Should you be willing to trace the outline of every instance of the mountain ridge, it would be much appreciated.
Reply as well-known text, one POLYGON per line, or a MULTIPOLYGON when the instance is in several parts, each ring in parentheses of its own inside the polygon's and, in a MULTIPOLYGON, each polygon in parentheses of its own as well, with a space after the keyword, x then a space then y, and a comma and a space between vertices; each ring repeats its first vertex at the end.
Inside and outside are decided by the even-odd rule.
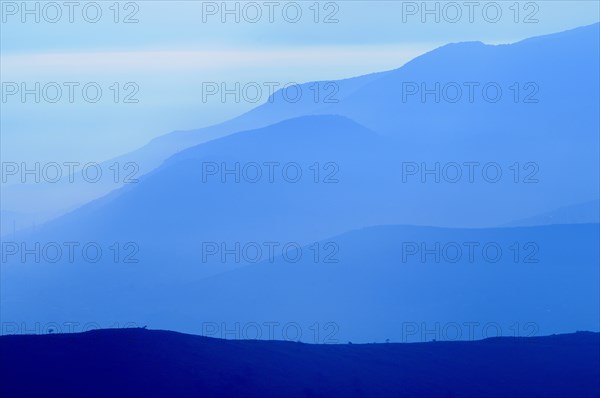
MULTIPOLYGON (((487 143, 517 157, 527 156, 518 144, 522 136, 550 140, 548 144, 558 148, 566 143, 585 155, 581 161, 590 158, 589 150, 598 146, 598 119, 588 117, 595 114, 599 105, 598 93, 590 89, 599 85, 596 71, 600 69, 598 57, 590 48, 598 49, 599 23, 564 31, 536 37, 505 45, 489 45, 478 42, 463 42, 440 47, 415 58, 399 68, 333 81, 338 88, 337 103, 328 104, 313 100, 311 95, 304 95, 298 103, 286 102, 280 89, 273 94, 266 103, 226 122, 200 129, 174 132, 158 137, 136 151, 116 158, 104 164, 134 162, 139 165, 139 176, 159 167, 169 158, 183 150, 240 131, 262 128, 293 117, 320 114, 333 114, 347 117, 375 132, 396 137, 404 146, 428 146, 429 151, 441 157, 447 143, 463 141, 464 145, 454 156, 470 156, 474 153, 491 156, 482 145, 487 143), (489 104, 479 98, 473 104, 419 103, 413 94, 408 102, 401 101, 402 82, 433 84, 466 81, 496 81, 506 93, 500 103, 489 104), (505 101, 512 93, 510 87, 516 81, 521 98, 532 94, 539 104, 515 104, 505 101), (577 131, 579 143, 568 142, 566 131, 577 131), (539 93, 534 96, 528 83, 538 84, 539 93), (447 70, 449 65, 459 69, 447 70)), ((102 196, 118 186, 112 183, 89 186, 50 184, 31 187, 21 186, 3 188, 3 210, 44 214, 39 207, 50 209, 52 215, 102 196)), ((307 92, 309 85, 316 82, 300 84, 307 92)), ((554 207, 574 204, 558 202, 554 207)))

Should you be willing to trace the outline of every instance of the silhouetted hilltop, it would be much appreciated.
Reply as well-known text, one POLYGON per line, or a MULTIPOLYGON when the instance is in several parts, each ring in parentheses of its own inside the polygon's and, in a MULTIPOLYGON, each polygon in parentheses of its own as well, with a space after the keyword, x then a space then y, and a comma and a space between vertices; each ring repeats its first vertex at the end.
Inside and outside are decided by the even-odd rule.
POLYGON ((317 345, 277 341, 223 340, 172 332, 137 329, 106 329, 77 334, 0 336, 0 348, 2 352, 0 394, 4 397, 227 397, 319 397, 393 397, 598 397, 600 393, 600 334, 588 332, 541 337, 519 338, 506 337, 466 342, 438 342, 407 344, 361 344, 317 345))

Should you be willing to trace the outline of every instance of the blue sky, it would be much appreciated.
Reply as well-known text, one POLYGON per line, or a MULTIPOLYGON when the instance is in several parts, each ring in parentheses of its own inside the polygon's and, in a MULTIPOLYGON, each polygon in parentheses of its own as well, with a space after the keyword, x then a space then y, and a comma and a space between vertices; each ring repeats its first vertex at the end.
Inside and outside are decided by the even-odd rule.
MULTIPOLYGON (((23 14, 20 2, 2 1, 1 46, 2 82, 22 83, 77 82, 81 85, 94 81, 103 88, 102 101, 89 103, 76 96, 73 103, 61 100, 56 103, 10 100, 2 104, 2 158, 15 161, 101 161, 137 148, 156 136, 175 130, 195 128, 217 123, 257 105, 249 102, 202 101, 201 90, 203 82, 245 83, 274 81, 282 83, 335 79, 395 68, 418 55, 449 42, 477 40, 492 44, 514 42, 528 37, 556 32, 597 22, 600 14, 598 1, 477 2, 470 8, 463 2, 427 2, 426 9, 440 12, 423 14, 423 2, 381 1, 321 1, 271 2, 273 9, 264 2, 228 2, 226 8, 239 10, 239 23, 232 13, 223 15, 223 2, 175 1, 154 1, 120 2, 117 15, 114 1, 80 2, 73 10, 73 22, 69 21, 69 9, 57 2, 61 16, 46 2, 39 3, 39 24, 33 14, 23 14), (134 96, 138 103, 113 103, 109 99, 114 82, 119 82, 120 101, 129 91, 121 87, 130 81, 139 89, 134 96), (135 23, 123 23, 128 16, 135 23)), ((28 2, 27 7, 35 11, 36 2, 28 2)))

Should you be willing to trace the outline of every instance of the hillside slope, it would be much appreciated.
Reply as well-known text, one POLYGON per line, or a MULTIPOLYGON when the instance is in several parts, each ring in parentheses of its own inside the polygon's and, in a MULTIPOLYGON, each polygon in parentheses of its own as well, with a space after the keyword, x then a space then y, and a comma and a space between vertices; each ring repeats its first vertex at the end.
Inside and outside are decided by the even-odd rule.
POLYGON ((241 341, 221 340, 172 332, 137 329, 107 329, 78 334, 11 336, 0 337, 0 349, 5 359, 0 364, 0 393, 6 398, 31 396, 94 397, 405 397, 597 397, 600 392, 600 336, 596 333, 582 333, 526 338, 498 338, 467 342, 437 342, 417 344, 315 345, 276 341, 241 341))

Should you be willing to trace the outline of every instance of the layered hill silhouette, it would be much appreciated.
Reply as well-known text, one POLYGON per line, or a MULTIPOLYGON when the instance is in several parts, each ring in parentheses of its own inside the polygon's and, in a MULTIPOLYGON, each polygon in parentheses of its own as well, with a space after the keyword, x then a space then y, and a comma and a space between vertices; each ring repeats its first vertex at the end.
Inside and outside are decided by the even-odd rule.
POLYGON ((279 91, 272 101, 214 131, 207 143, 199 132, 178 133, 173 145, 157 145, 167 151, 180 151, 162 162, 166 152, 152 152, 149 170, 137 183, 122 187, 32 231, 23 232, 3 242, 1 293, 3 318, 10 322, 85 321, 92 319, 103 324, 141 320, 154 327, 196 332, 202 321, 335 322, 341 335, 357 341, 392 338, 402 332, 402 323, 459 322, 502 322, 501 329, 532 324, 545 334, 598 328, 598 224, 583 224, 567 216, 562 224, 530 228, 495 228, 515 220, 528 220, 525 225, 550 223, 530 218, 571 205, 597 200, 598 194, 598 32, 599 24, 502 46, 467 43, 448 45, 423 56, 394 71, 341 81, 339 103, 318 105, 304 97, 298 105, 281 100, 279 91), (402 94, 404 83, 423 83, 429 88, 449 82, 496 82, 505 95, 494 104, 480 98, 450 102, 402 94), (405 262, 399 249, 407 242, 426 249, 453 242, 466 251, 465 244, 498 244, 504 253, 497 263, 484 258, 443 263, 416 260, 418 253, 405 262), (276 261, 237 259, 236 254, 206 256, 206 244, 228 251, 237 246, 275 244, 280 248, 291 242, 305 254, 297 264, 282 260, 280 251, 276 261), (64 242, 93 243, 102 247, 105 255, 99 262, 70 261, 64 242), (24 252, 51 243, 64 247, 60 260, 48 263, 24 252), (539 88, 539 101, 523 103, 524 91, 515 102, 513 84, 519 89, 532 82, 539 88), (336 264, 312 260, 316 243, 322 259, 334 250, 340 258, 336 264), (7 243, 21 252, 8 255, 7 243), (487 164, 492 164, 491 174, 481 174, 487 164))
MULTIPOLYGON (((450 44, 418 57, 399 69, 333 82, 337 91, 333 102, 315 101, 313 95, 303 95, 298 102, 290 102, 281 90, 275 93, 266 104, 223 124, 193 131, 171 133, 155 140, 139 150, 104 164, 135 162, 141 175, 159 167, 163 161, 179 151, 240 131, 258 129, 292 118, 317 114, 344 116, 372 131, 392 138, 411 155, 406 161, 424 162, 441 161, 450 162, 519 162, 519 167, 533 162, 539 170, 539 176, 560 185, 546 192, 546 200, 527 207, 524 203, 520 214, 504 215, 481 225, 498 225, 562 207, 597 199, 599 195, 595 182, 599 179, 597 168, 598 154, 598 69, 599 24, 531 39, 508 45, 487 45, 477 42, 450 44), (572 197, 559 196, 562 191, 568 192, 572 197)), ((6 186, 3 190, 3 210, 20 213, 36 211, 47 214, 60 214, 108 192, 118 186, 111 182, 103 184, 47 184, 6 186)), ((438 218, 438 226, 469 226, 469 221, 458 222, 438 218)), ((302 85, 304 93, 311 93, 312 82, 302 85)))
POLYGON ((370 225, 387 224, 405 224, 459 227, 483 227, 497 225, 543 212, 545 207, 586 201, 597 194, 597 151, 587 142, 587 153, 577 150, 584 140, 570 140, 564 144, 546 143, 560 149, 542 150, 537 138, 523 136, 512 143, 528 149, 520 154, 499 150, 494 157, 484 157, 479 150, 464 155, 461 141, 454 149, 447 145, 443 155, 416 145, 403 145, 391 138, 382 136, 344 117, 321 115, 292 119, 260 129, 241 132, 188 149, 172 157, 160 167, 140 179, 139 183, 129 185, 45 225, 37 235, 50 234, 55 237, 102 240, 107 236, 144 242, 154 239, 168 245, 170 240, 183 243, 188 239, 290 239, 304 242, 308 239, 318 239, 370 225))
POLYGON ((571 334, 526 338, 498 338, 467 342, 438 342, 415 344, 317 345, 278 341, 240 341, 222 340, 170 332, 138 329, 107 329, 78 334, 7 336, 0 337, 0 350, 9 360, 0 361, 0 393, 4 396, 122 397, 139 396, 166 397, 260 397, 275 396, 298 397, 412 397, 417 396, 440 397, 597 397, 600 392, 600 338, 598 333, 583 332, 571 334))
POLYGON ((438 340, 480 338, 499 335, 524 336, 600 329, 598 297, 600 293, 597 243, 600 239, 599 224, 578 224, 531 227, 480 229, 458 229, 400 226, 383 226, 362 229, 304 245, 299 256, 295 245, 284 251, 285 242, 280 242, 270 258, 268 248, 259 241, 240 241, 240 263, 235 260, 234 242, 226 241, 229 253, 224 262, 220 243, 218 251, 204 252, 201 242, 189 242, 188 256, 176 261, 168 259, 169 245, 149 253, 140 248, 138 264, 114 264, 111 256, 98 263, 56 264, 16 263, 3 265, 1 286, 3 319, 20 324, 59 322, 95 322, 100 325, 124 324, 130 322, 198 334, 209 323, 223 330, 250 323, 298 324, 306 334, 317 323, 339 341, 369 342, 390 339, 397 341, 419 341, 427 331, 433 331, 438 340), (256 243, 260 248, 260 257, 256 257, 256 243), (242 246, 252 249, 243 254, 242 246))

